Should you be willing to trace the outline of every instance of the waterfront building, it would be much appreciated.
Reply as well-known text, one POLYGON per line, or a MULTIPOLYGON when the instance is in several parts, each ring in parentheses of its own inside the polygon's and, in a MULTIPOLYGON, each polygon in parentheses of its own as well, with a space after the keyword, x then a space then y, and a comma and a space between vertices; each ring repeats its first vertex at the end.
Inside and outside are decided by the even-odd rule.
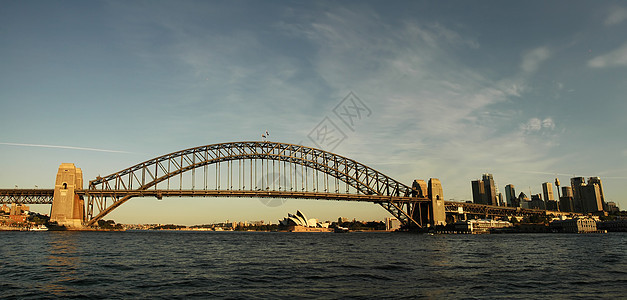
POLYGON ((10 215, 9 218, 11 220, 14 222, 19 223, 25 223, 27 219, 27 215, 19 214, 17 215, 10 215))
POLYGON ((515 191, 515 188, 513 184, 509 184, 505 186, 505 195, 508 208, 509 207, 519 207, 519 203, 518 203, 515 191))
POLYGON ((597 232, 597 225, 595 220, 591 218, 575 218, 571 219, 561 220, 552 221, 549 226, 552 230, 557 232, 572 233, 578 233, 597 232))
POLYGON ((616 203, 609 201, 611 202, 606 202, 606 210, 609 212, 619 212, 620 210, 616 203))
POLYGON ((489 233, 491 230, 508 227, 512 227, 512 223, 505 221, 500 221, 488 219, 480 219, 482 220, 472 219, 474 220, 459 221, 454 224, 455 230, 463 232, 474 233, 472 234, 481 233, 489 233))
POLYGON ((391 217, 386 217, 384 221, 385 222, 386 230, 387 231, 393 231, 398 229, 401 227, 401 223, 400 222, 397 218, 391 217))
POLYGON ((30 210, 28 206, 22 204, 18 204, 14 202, 11 206, 9 212, 10 215, 21 215, 24 213, 29 211, 30 210))
POLYGON ((605 230, 611 232, 627 232, 627 219, 621 219, 617 220, 613 220, 609 221, 597 222, 597 228, 600 230, 605 230))
POLYGON ((288 213, 288 217, 284 218, 284 219, 279 221, 279 224, 283 226, 287 226, 289 227, 293 226, 312 227, 323 227, 319 224, 317 219, 307 219, 307 217, 299 210, 298 209, 295 215, 288 213))

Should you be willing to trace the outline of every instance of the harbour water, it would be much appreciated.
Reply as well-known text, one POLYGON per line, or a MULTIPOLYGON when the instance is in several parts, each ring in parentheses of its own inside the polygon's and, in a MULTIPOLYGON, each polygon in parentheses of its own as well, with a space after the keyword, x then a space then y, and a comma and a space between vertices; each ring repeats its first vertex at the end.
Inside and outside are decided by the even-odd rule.
POLYGON ((510 298, 514 299, 597 298, 618 299, 627 297, 627 233, 586 234, 435 235, 383 233, 348 233, 198 232, 145 231, 141 232, 0 232, 0 298, 32 299, 77 298, 274 298, 428 298, 435 299, 510 298))

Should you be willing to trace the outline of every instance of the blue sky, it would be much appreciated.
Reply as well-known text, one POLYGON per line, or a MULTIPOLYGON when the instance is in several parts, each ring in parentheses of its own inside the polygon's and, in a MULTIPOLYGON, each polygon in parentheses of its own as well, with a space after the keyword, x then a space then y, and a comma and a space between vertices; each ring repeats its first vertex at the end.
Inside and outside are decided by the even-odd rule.
MULTIPOLYGON (((564 185, 573 176, 601 176, 607 199, 627 209, 627 197, 623 189, 627 184, 627 119, 627 4, 621 1, 347 1, 0 1, 0 187, 52 187, 58 164, 71 161, 83 169, 86 181, 160 155, 195 146, 232 141, 259 140, 262 132, 268 130, 273 141, 317 146, 308 134, 328 117, 347 137, 332 151, 359 161, 405 183, 435 177, 442 181, 446 199, 467 200, 471 198, 470 181, 492 172, 501 192, 509 182, 525 193, 541 193, 541 184, 558 176, 564 185), (352 91, 370 111, 349 128, 332 111, 352 91), (54 145, 68 148, 54 148, 28 145, 54 145)), ((300 208, 310 217, 332 220, 340 216, 362 219, 382 219, 389 214, 377 205, 319 201, 289 200, 279 207, 269 207, 254 199, 132 199, 109 216, 119 222, 168 222, 194 224, 226 220, 276 220, 300 208)))

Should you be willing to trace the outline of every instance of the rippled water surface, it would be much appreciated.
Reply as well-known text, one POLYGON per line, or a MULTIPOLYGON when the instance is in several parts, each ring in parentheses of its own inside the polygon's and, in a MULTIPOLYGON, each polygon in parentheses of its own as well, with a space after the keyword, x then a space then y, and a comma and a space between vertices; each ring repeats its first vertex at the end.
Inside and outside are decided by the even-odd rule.
POLYGON ((351 233, 347 234, 317 233, 209 232, 163 232, 0 232, 0 298, 136 298, 276 298, 280 297, 321 298, 498 298, 548 299, 581 297, 588 298, 627 298, 627 233, 574 235, 570 234, 454 235, 428 235, 381 233, 351 233))

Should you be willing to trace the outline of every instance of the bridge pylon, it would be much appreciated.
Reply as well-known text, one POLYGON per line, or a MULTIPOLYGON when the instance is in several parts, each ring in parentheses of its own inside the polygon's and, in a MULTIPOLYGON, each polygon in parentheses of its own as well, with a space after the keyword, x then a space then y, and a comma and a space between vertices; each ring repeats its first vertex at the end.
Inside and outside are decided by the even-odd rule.
POLYGON ((444 201, 443 190, 440 180, 432 177, 429 181, 428 190, 429 198, 431 201, 431 220, 433 225, 446 225, 446 218, 444 201))
POLYGON ((75 191, 83 189, 83 181, 82 170, 78 168, 72 163, 62 163, 59 167, 56 179, 50 221, 71 228, 82 228, 84 220, 84 200, 75 191))
POLYGON ((413 204, 413 208, 410 210, 412 214, 412 218, 416 220, 425 227, 441 225, 446 225, 446 218, 443 194, 443 189, 440 181, 436 178, 430 178, 427 184, 424 180, 416 179, 412 185, 412 196, 415 197, 426 198, 430 200, 429 202, 420 202, 413 204))

